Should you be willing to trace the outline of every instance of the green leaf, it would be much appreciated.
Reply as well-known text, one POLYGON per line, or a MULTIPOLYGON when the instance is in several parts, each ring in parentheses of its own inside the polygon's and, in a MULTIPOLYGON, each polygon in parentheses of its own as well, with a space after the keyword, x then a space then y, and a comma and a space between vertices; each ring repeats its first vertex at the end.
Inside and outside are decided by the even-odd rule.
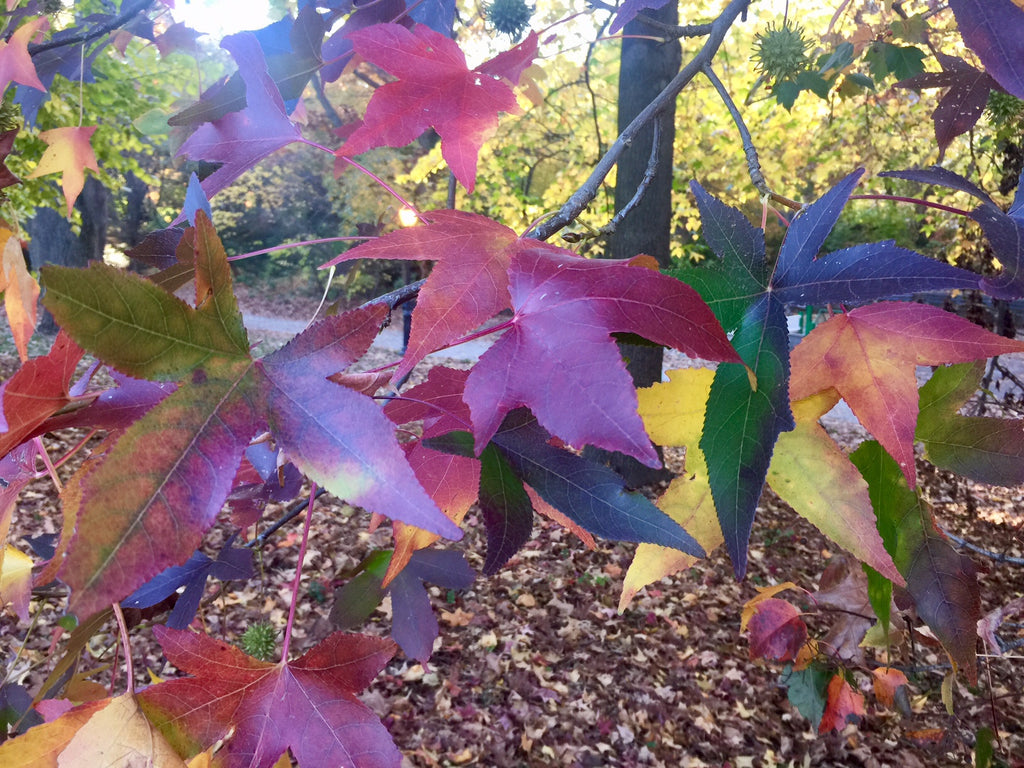
POLYGON ((800 73, 797 78, 797 83, 802 90, 808 90, 823 99, 827 99, 833 81, 827 80, 820 74, 816 72, 805 71, 800 73))
POLYGON ((972 684, 977 682, 976 647, 976 627, 981 615, 979 588, 973 563, 954 549, 936 526, 930 506, 909 487, 896 461, 874 440, 862 444, 850 457, 868 483, 872 503, 879 521, 879 530, 897 568, 906 580, 908 592, 913 599, 919 616, 932 630, 956 665, 964 668, 972 684))
POLYGON ((937 368, 927 383, 919 389, 919 410, 916 437, 924 443, 926 458, 938 467, 990 485, 1013 486, 1024 483, 1024 420, 961 416, 958 411, 976 391, 980 384, 986 365, 985 361, 937 368))
POLYGON ((816 732, 824 714, 826 703, 826 690, 831 674, 827 669, 815 664, 799 671, 792 671, 792 666, 787 666, 783 674, 781 681, 784 685, 788 685, 787 696, 790 702, 800 713, 804 717, 811 722, 816 732))
POLYGON ((487 551, 482 573, 486 575, 493 575, 530 539, 533 523, 533 505, 522 483, 500 451, 491 442, 481 454, 481 467, 479 501, 487 532, 487 551))
POLYGON ((334 592, 334 603, 329 615, 329 620, 340 629, 345 631, 353 629, 363 624, 382 601, 387 591, 382 584, 392 552, 388 550, 379 550, 370 554, 360 566, 361 572, 334 592))
POLYGON ((205 304, 197 310, 140 276, 96 262, 85 270, 48 265, 42 268, 42 283, 47 290, 43 302, 59 323, 79 345, 119 371, 138 378, 165 379, 179 378, 215 358, 238 361, 249 360, 247 337, 232 293, 223 250, 205 217, 199 217, 197 243, 201 240, 203 256, 197 255, 197 270, 205 270, 212 293, 205 304), (224 265, 219 271, 212 265, 217 259, 224 265), (219 253, 208 249, 214 240, 219 253))
POLYGON ((789 110, 791 110, 800 92, 801 88, 797 83, 790 80, 778 81, 773 87, 771 92, 776 96, 777 103, 789 110))

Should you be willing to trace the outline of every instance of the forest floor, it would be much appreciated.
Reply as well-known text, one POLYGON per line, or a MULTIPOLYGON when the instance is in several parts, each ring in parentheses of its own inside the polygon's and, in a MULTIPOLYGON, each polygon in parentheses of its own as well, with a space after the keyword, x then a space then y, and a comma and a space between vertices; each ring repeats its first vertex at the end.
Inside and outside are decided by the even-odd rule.
MULTIPOLYGON (((782 666, 752 660, 739 624, 742 607, 763 586, 790 580, 809 592, 817 590, 823 569, 843 553, 769 491, 763 496, 751 539, 749 575, 740 583, 720 550, 687 571, 640 592, 621 614, 617 609, 622 582, 635 546, 602 542, 589 551, 572 534, 546 521, 537 523, 532 541, 497 574, 459 593, 430 588, 442 635, 426 667, 399 653, 361 697, 383 719, 410 766, 576 767, 617 766, 970 766, 975 735, 983 727, 996 731, 995 754, 1008 765, 1024 767, 1024 648, 1003 655, 979 645, 979 685, 969 689, 961 675, 953 692, 953 715, 946 713, 939 690, 949 663, 925 632, 892 650, 891 662, 910 677, 909 708, 902 714, 880 705, 868 690, 866 717, 837 734, 819 735, 787 700, 782 666)), ((366 514, 325 495, 316 503, 293 639, 296 654, 335 631, 329 619, 333 593, 370 551, 391 546, 387 527, 368 534, 366 514)), ((994 489, 951 477, 919 462, 919 477, 942 527, 978 547, 1014 558, 1024 557, 1024 488, 994 489)), ((206 598, 197 622, 210 634, 233 643, 252 622, 267 621, 282 629, 288 612, 302 526, 300 516, 269 540, 260 553, 257 579, 206 598)), ((64 599, 35 600, 32 627, 5 614, 0 620, 0 649, 8 678, 36 691, 62 650, 50 651, 64 599)), ((41 479, 22 492, 9 541, 21 547, 23 537, 59 531, 59 509, 52 483, 41 479)), ((1024 595, 1024 568, 971 553, 979 572, 983 616, 1024 595)), ((145 622, 132 634, 137 686, 168 671, 159 646, 145 622)), ((78 669, 109 685, 105 664, 115 663, 116 634, 109 625, 86 650, 78 669)), ((309 309, 289 300, 250 297, 242 290, 243 311, 295 322, 309 309)), ((482 526, 471 510, 465 538, 455 545, 479 571, 484 549, 482 526)), ((852 448, 862 433, 844 420, 826 424, 843 447, 852 448)), ((385 636, 391 628, 388 600, 361 631, 385 636)), ((377 347, 362 362, 368 368, 396 360, 397 352, 377 347)), ((231 532, 226 521, 211 532, 206 550, 213 554, 231 532)), ((76 439, 72 434, 48 435, 47 448, 56 456, 76 439)), ((837 615, 806 616, 812 630, 824 634, 837 615)), ((0 350, 0 381, 17 368, 17 358, 0 350)), ((1003 641, 1024 638, 1024 624, 1002 624, 1003 641)), ((283 344, 288 333, 265 332, 264 344, 283 344)), ((468 368, 470 361, 433 359, 415 373, 434 363, 468 368)), ((272 506, 264 520, 274 520, 283 510, 272 506)), ((869 650, 865 670, 878 660, 869 650)))

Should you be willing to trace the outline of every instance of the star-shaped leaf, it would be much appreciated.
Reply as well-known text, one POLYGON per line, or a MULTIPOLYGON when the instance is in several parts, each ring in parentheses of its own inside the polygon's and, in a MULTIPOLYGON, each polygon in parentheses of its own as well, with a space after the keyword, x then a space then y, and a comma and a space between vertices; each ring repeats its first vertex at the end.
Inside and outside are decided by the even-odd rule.
POLYGON ((439 210, 425 214, 430 223, 396 231, 352 249, 326 263, 323 267, 360 258, 415 260, 435 260, 436 264, 420 292, 413 315, 411 333, 405 356, 394 373, 393 381, 400 381, 427 355, 469 333, 501 311, 509 307, 508 270, 513 254, 528 248, 551 248, 535 241, 518 238, 512 230, 484 216, 456 211, 439 210))
POLYGON ((939 53, 938 57, 944 70, 938 73, 923 73, 897 83, 897 87, 917 89, 928 88, 948 88, 932 114, 937 142, 940 150, 940 161, 946 149, 954 138, 972 129, 983 113, 992 89, 1003 91, 996 81, 989 75, 972 67, 961 59, 939 53))
POLYGON ((296 661, 271 664, 248 656, 236 648, 203 635, 156 626, 154 631, 170 663, 194 677, 170 680, 149 687, 138 696, 142 708, 180 754, 193 755, 223 741, 217 756, 224 764, 269 768, 288 749, 305 768, 397 768, 402 758, 378 717, 355 697, 376 676, 395 652, 392 640, 339 633, 332 634, 296 661))
POLYGON ((1008 211, 1004 212, 986 193, 975 184, 953 172, 938 166, 932 168, 883 172, 880 176, 900 178, 927 184, 935 184, 970 194, 981 201, 981 205, 969 213, 970 217, 980 225, 1002 267, 998 275, 981 279, 980 287, 993 297, 1012 300, 1024 296, 1024 183, 1024 170, 1021 175, 1014 200, 1008 211))
MULTIPOLYGON (((457 179, 468 191, 473 192, 479 148, 496 132, 499 111, 518 115, 521 111, 512 88, 519 78, 515 68, 504 70, 516 76, 511 85, 486 64, 472 71, 468 68, 462 51, 455 42, 424 25, 417 25, 412 32, 397 24, 379 24, 351 33, 350 38, 357 54, 399 79, 375 90, 362 123, 338 151, 339 155, 352 156, 380 146, 406 146, 429 128, 434 128, 441 137, 443 156, 457 179)), ((537 47, 537 37, 533 33, 519 47, 524 53, 522 58, 532 59, 537 47)))
POLYGON ((224 37, 220 45, 234 57, 245 86, 246 109, 236 112, 232 112, 213 122, 200 126, 180 148, 178 154, 196 159, 221 162, 222 166, 202 182, 202 187, 209 199, 274 151, 290 143, 301 139, 301 132, 288 118, 281 95, 267 68, 262 50, 255 36, 248 31, 224 37))
POLYGON ((372 399, 328 380, 362 354, 377 333, 386 307, 375 307, 322 320, 267 358, 254 362, 232 291, 227 256, 204 212, 196 212, 196 229, 185 232, 178 250, 191 250, 198 304, 195 309, 139 276, 100 265, 85 270, 45 267, 46 305, 77 340, 114 368, 132 375, 179 379, 178 387, 125 430, 97 465, 82 469, 78 535, 63 566, 62 577, 72 586, 71 610, 86 615, 128 594, 166 568, 183 563, 197 546, 230 492, 242 454, 252 437, 270 424, 278 444, 301 470, 339 497, 441 534, 459 537, 462 532, 442 514, 417 481, 395 437, 393 427, 372 399))
POLYGON ((40 16, 28 21, 17 29, 7 41, 0 41, 0 93, 5 92, 10 84, 14 82, 31 87, 40 91, 48 90, 39 79, 27 47, 39 31, 47 29, 49 25, 49 19, 45 16, 40 16))
MULTIPOLYGON (((465 399, 472 414, 477 450, 481 451, 497 431, 505 415, 519 406, 529 406, 545 429, 574 447, 589 444, 630 455, 651 466, 661 466, 638 415, 635 388, 610 333, 633 332, 656 343, 708 360, 736 361, 738 357, 712 314, 692 288, 655 271, 623 261, 583 259, 561 249, 534 249, 517 252, 513 257, 508 277, 514 315, 510 327, 481 358, 466 381, 465 399)), ((745 377, 745 368, 736 367, 745 377)))
POLYGON ((33 179, 53 173, 62 173, 61 183, 66 199, 67 215, 70 219, 73 206, 84 186, 84 170, 100 171, 90 141, 96 127, 79 126, 81 127, 63 127, 41 132, 40 136, 48 145, 38 165, 28 178, 33 179))
POLYGON ((905 579, 907 591, 913 600, 919 616, 933 631, 957 667, 965 669, 972 684, 977 682, 976 650, 978 621, 981 617, 980 594, 975 567, 969 558, 958 553, 936 526, 931 508, 906 482, 902 471, 877 441, 869 441, 862 444, 850 457, 868 483, 872 503, 878 518, 878 528, 898 569, 905 579))
POLYGON ((1010 0, 951 0, 950 5, 956 18, 963 40, 979 57, 987 70, 1006 90, 1019 98, 1024 98, 1024 9, 1010 0))
POLYGON ((952 314, 928 305, 897 302, 881 302, 838 315, 819 325, 793 351, 794 369, 799 370, 791 382, 791 395, 796 400, 833 388, 843 397, 861 422, 897 461, 909 485, 913 487, 916 481, 913 443, 918 414, 918 393, 914 366, 966 362, 1006 353, 1024 351, 1024 343, 998 336, 952 314))
POLYGON ((763 232, 751 226, 742 213, 717 201, 695 182, 691 183, 702 217, 705 237, 719 258, 706 265, 676 269, 672 274, 697 289, 727 330, 735 330, 733 345, 756 378, 756 387, 750 387, 745 370, 732 364, 719 366, 708 402, 704 433, 700 444, 710 468, 710 483, 723 534, 737 575, 745 573, 748 536, 778 435, 795 427, 789 404, 789 343, 785 307, 789 303, 826 304, 832 302, 862 303, 896 293, 978 287, 977 276, 896 246, 891 241, 861 245, 818 257, 821 248, 863 171, 857 171, 845 178, 793 220, 774 266, 766 260, 763 232))

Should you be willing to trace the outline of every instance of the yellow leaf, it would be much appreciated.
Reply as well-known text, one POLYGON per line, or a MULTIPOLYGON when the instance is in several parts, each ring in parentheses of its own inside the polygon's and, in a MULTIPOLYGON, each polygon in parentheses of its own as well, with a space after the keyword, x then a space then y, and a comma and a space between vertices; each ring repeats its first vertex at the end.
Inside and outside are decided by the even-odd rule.
MULTIPOLYGON (((702 368, 668 371, 669 381, 638 391, 639 411, 649 435, 659 445, 686 446, 686 461, 685 474, 675 479, 658 502, 658 507, 688 531, 708 553, 721 544, 723 540, 708 482, 708 473, 703 454, 698 445, 703 428, 705 408, 715 372, 702 368)), ((625 578, 619 608, 622 613, 641 588, 689 567, 698 559, 677 550, 652 544, 640 544, 625 578)))
POLYGON ((172 748, 160 732, 155 729, 139 708, 133 694, 127 693, 114 699, 78 730, 58 757, 57 768, 93 768, 97 766, 158 766, 162 768, 186 768, 185 763, 172 748))
POLYGON ((58 756, 65 748, 80 728, 92 717, 108 705, 109 701, 91 702, 74 708, 52 721, 35 726, 23 734, 0 744, 0 764, 6 768, 41 768, 57 765, 58 756))
POLYGON ((28 609, 31 593, 32 573, 31 575, 32 562, 31 558, 8 544, 4 549, 3 556, 0 560, 0 605, 9 602, 21 620, 27 621, 29 617, 28 609))
POLYGON ((0 228, 0 239, 3 243, 0 272, 0 291, 4 292, 5 307, 12 333, 20 358, 24 363, 28 358, 28 342, 35 329, 37 318, 37 303, 40 291, 39 286, 28 270, 18 238, 5 228, 0 228))
POLYGON ((84 170, 88 169, 99 172, 96 158, 90 143, 91 138, 97 127, 80 126, 78 127, 63 127, 41 132, 40 136, 48 145, 37 167, 28 178, 32 179, 54 173, 62 173, 62 184, 67 204, 67 215, 70 219, 73 206, 84 186, 84 170))

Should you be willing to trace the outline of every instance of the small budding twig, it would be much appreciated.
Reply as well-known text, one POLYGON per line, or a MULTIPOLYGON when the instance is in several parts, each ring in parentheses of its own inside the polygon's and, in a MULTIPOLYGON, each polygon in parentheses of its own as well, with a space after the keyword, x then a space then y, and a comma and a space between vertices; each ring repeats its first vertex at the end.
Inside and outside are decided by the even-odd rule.
POLYGON ((645 173, 632 198, 620 211, 616 213, 610 222, 598 230, 599 235, 612 235, 624 219, 642 200, 646 192, 653 180, 658 170, 662 129, 660 119, 655 119, 653 125, 653 134, 651 152, 645 173))

